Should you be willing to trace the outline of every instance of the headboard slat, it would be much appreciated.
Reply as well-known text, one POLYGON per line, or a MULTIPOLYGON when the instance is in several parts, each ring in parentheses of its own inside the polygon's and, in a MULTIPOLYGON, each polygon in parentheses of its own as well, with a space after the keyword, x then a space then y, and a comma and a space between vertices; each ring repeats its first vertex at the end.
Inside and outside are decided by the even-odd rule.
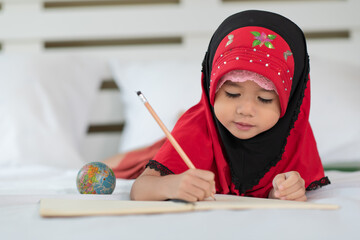
POLYGON ((340 30, 338 31, 322 31, 310 32, 306 32, 304 33, 306 38, 309 39, 335 39, 333 38, 341 39, 339 38, 345 39, 343 38, 348 39, 350 36, 350 31, 346 30, 340 30))
POLYGON ((115 39, 109 39, 87 40, 83 40, 61 41, 47 41, 43 44, 45 48, 68 48, 91 47, 95 47, 114 46, 118 46, 141 45, 157 45, 178 44, 182 44, 182 37, 176 36, 178 37, 167 37, 137 38, 115 39))
POLYGON ((100 88, 100 90, 119 90, 119 88, 116 82, 112 79, 106 79, 102 81, 100 88))
POLYGON ((124 127, 124 122, 120 122, 118 123, 100 124, 91 124, 88 128, 87 132, 88 134, 101 133, 121 133, 124 127))
POLYGON ((64 8, 85 7, 90 7, 109 6, 130 5, 139 5, 160 4, 179 4, 181 0, 107 0, 99 1, 101 0, 88 1, 84 0, 86 1, 45 1, 43 4, 44 8, 64 8))

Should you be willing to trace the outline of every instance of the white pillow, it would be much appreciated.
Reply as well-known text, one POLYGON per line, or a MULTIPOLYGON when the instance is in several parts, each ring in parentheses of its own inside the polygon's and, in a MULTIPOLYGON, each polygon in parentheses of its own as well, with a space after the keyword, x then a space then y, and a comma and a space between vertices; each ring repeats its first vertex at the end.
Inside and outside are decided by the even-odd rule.
POLYGON ((192 106, 199 102, 201 95, 201 62, 185 60, 181 60, 133 61, 133 62, 117 60, 112 60, 110 65, 116 82, 119 86, 124 105, 124 113, 125 125, 120 142, 119 151, 123 152, 135 149, 151 144, 165 136, 161 129, 146 108, 135 92, 141 91, 169 130, 173 128, 178 118, 180 113, 185 111, 192 106))
POLYGON ((88 122, 89 108, 100 83, 101 68, 98 60, 85 57, 66 55, 4 55, 0 56, 0 131, 1 135, 0 142, 0 166, 39 164, 68 168, 80 167, 84 163, 79 153, 79 147, 84 139, 88 122))
POLYGON ((310 119, 318 147, 320 155, 324 164, 356 161, 360 162, 360 96, 359 65, 351 64, 335 60, 330 60, 323 56, 312 56, 311 59, 311 95, 312 99, 311 104, 310 119))

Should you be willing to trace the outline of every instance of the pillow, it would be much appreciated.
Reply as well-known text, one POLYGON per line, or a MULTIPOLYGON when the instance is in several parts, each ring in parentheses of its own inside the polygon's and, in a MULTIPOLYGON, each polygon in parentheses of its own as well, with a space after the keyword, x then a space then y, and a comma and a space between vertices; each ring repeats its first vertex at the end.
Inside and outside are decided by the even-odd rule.
MULTIPOLYGON (((120 142, 119 151, 124 152, 145 146, 153 143, 165 135, 162 131, 138 97, 135 91, 141 91, 170 131, 176 122, 179 113, 196 104, 200 99, 201 90, 200 73, 201 68, 197 62, 176 60, 166 61, 158 61, 128 62, 117 60, 112 60, 110 65, 114 78, 120 88, 124 106, 125 127, 120 142)), ((312 103, 310 114, 310 120, 317 143, 319 152, 324 164, 360 160, 360 112, 357 105, 360 101, 360 96, 358 92, 360 85, 357 72, 358 66, 334 60, 313 56, 311 62, 312 103)))
POLYGON ((124 152, 143 147, 151 144, 165 136, 163 132, 136 94, 137 90, 142 92, 167 128, 171 131, 181 113, 185 111, 192 106, 199 102, 201 95, 201 62, 185 60, 167 60, 133 62, 116 60, 111 60, 110 65, 113 75, 119 87, 124 106, 124 114, 125 126, 120 140, 119 151, 124 152))
POLYGON ((324 57, 311 56, 311 93, 312 98, 311 102, 310 121, 317 141, 318 149, 324 165, 331 163, 360 161, 360 113, 359 109, 360 97, 359 65, 351 64, 336 60, 330 60, 324 57))
POLYGON ((39 164, 67 168, 79 167, 84 163, 79 152, 79 147, 84 139, 88 122, 89 108, 99 86, 101 68, 98 60, 87 57, 51 55, 4 55, 0 56, 0 131, 1 135, 0 142, 0 166, 39 164))

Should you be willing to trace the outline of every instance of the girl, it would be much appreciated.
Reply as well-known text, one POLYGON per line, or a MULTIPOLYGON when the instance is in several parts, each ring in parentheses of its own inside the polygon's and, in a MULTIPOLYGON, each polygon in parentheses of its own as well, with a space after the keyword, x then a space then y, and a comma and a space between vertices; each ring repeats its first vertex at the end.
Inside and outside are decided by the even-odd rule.
POLYGON ((330 183, 324 172, 317 149, 315 140, 308 120, 310 104, 309 62, 304 35, 298 26, 285 17, 269 12, 252 10, 238 13, 227 18, 214 33, 203 61, 202 78, 202 97, 199 103, 187 111, 178 121, 172 133, 197 168, 189 170, 168 140, 165 142, 155 156, 147 165, 145 170, 134 182, 131 192, 131 198, 135 200, 153 200, 182 199, 188 201, 203 200, 215 193, 305 201, 307 191, 330 183))

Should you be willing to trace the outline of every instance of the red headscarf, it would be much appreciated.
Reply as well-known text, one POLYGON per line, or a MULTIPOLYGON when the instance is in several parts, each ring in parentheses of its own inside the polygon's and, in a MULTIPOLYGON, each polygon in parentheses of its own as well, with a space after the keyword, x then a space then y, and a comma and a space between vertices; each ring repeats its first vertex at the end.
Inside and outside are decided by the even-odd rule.
MULTIPOLYGON (((272 187, 272 180, 277 174, 292 171, 298 171, 304 180, 308 190, 328 184, 329 180, 324 176, 324 172, 317 149, 315 140, 309 123, 310 95, 309 63, 304 35, 300 29, 291 21, 277 14, 261 11, 246 11, 232 15, 224 21, 213 35, 203 63, 202 86, 203 90, 200 102, 185 113, 179 120, 174 128, 172 133, 194 164, 196 168, 209 170, 215 173, 215 177, 217 193, 267 197, 272 187), (213 107, 217 83, 223 75, 232 70, 246 70, 255 72, 264 76, 272 81, 276 87, 281 107, 280 119, 274 127, 250 139, 242 140, 235 137, 218 121, 213 111, 213 107)), ((179 174, 188 169, 169 141, 166 141, 154 158, 147 166, 160 170, 163 174, 172 173, 179 174)))

